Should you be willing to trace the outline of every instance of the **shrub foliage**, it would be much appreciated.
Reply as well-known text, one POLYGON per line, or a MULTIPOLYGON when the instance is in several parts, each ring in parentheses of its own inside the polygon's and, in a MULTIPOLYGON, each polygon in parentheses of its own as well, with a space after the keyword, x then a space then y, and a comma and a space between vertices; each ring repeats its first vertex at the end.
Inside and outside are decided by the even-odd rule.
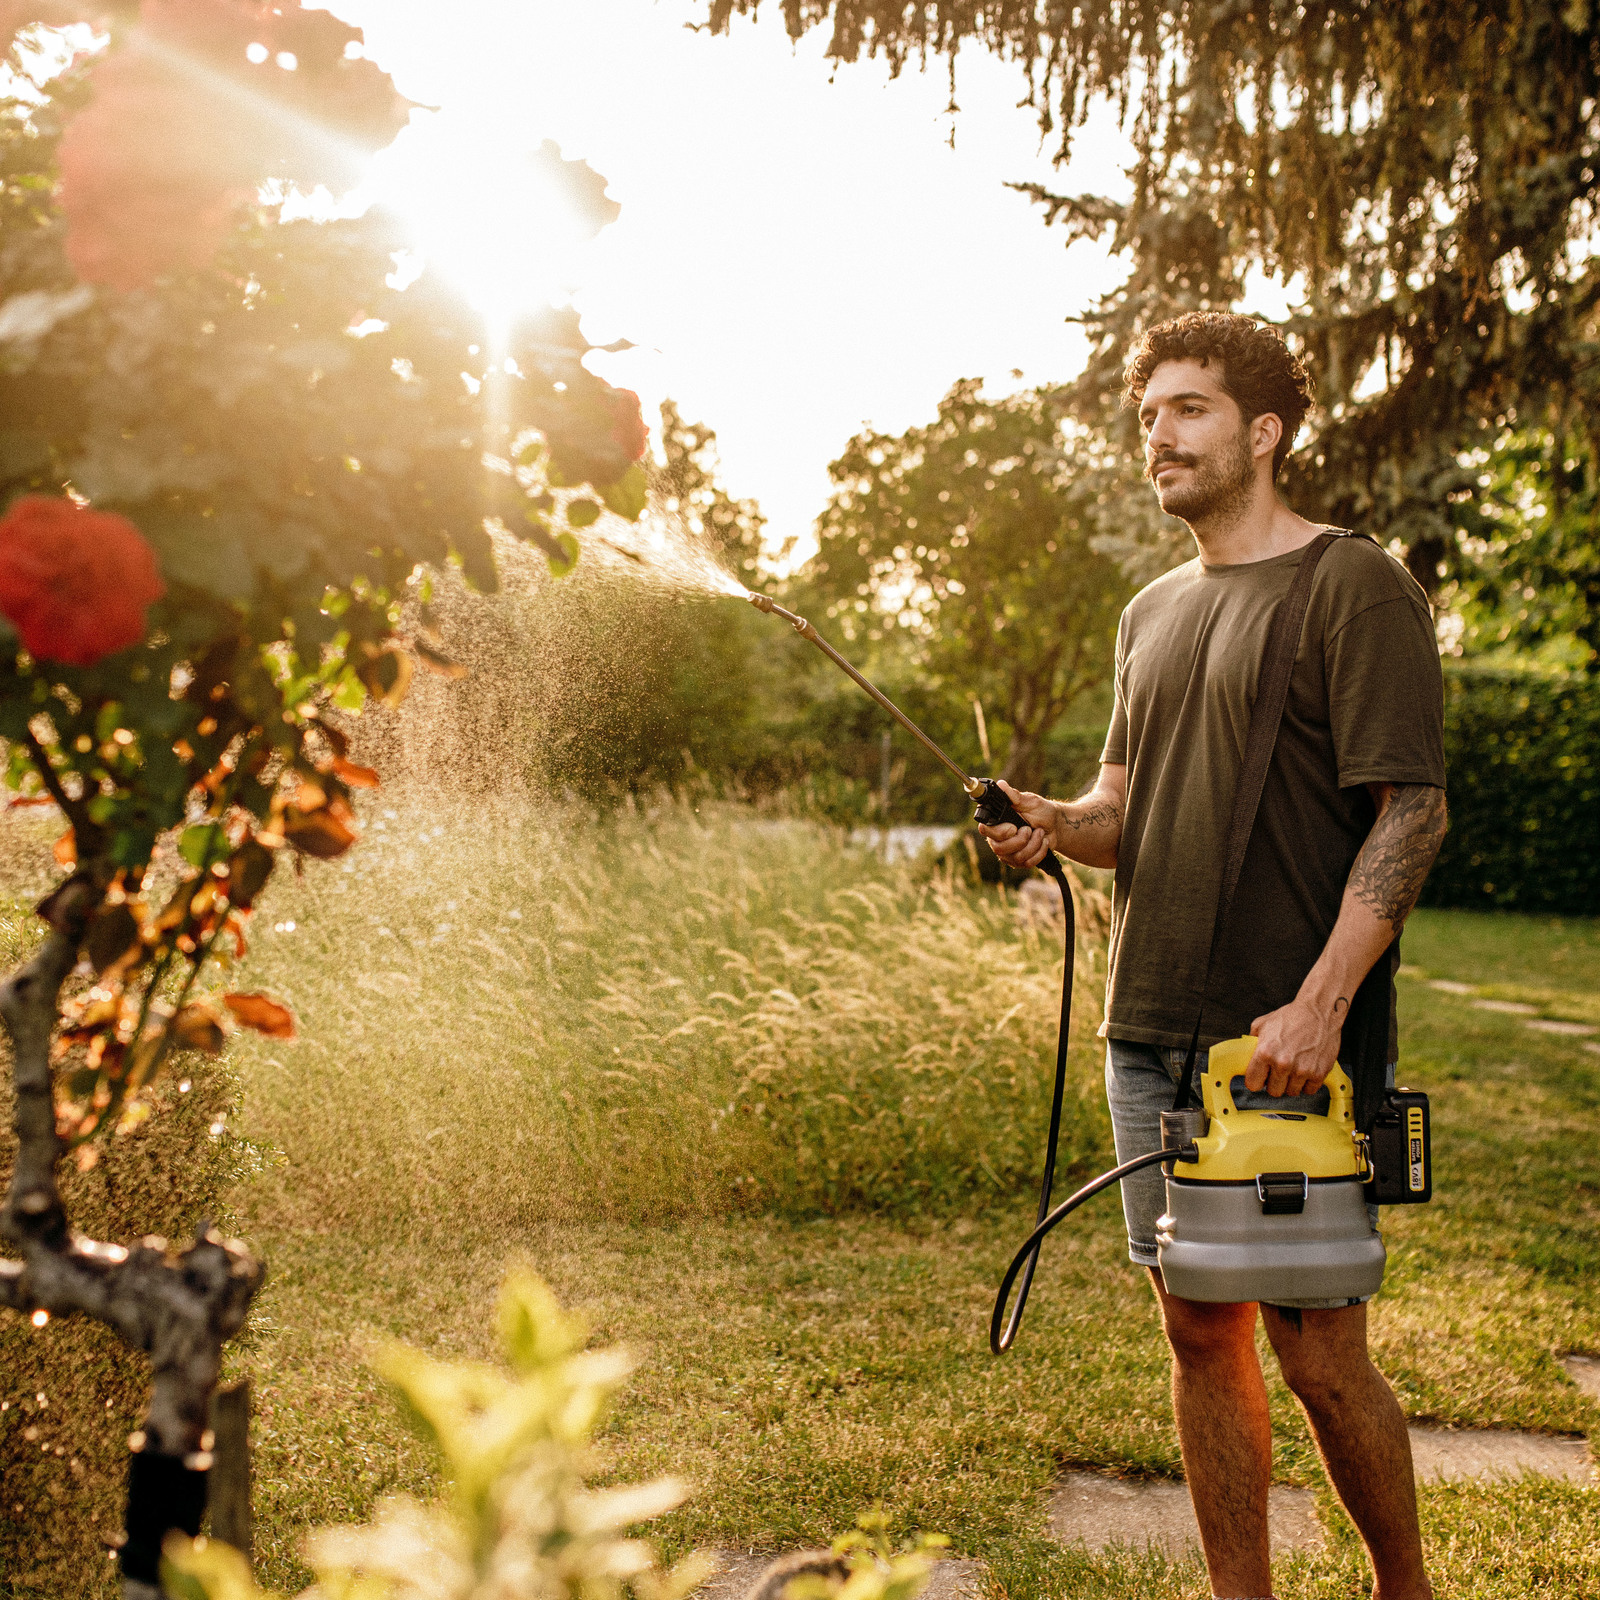
POLYGON ((1423 895, 1425 904, 1584 915, 1600 914, 1600 760, 1600 687, 1591 676, 1550 678, 1460 667, 1446 674, 1446 744, 1451 828, 1423 895))

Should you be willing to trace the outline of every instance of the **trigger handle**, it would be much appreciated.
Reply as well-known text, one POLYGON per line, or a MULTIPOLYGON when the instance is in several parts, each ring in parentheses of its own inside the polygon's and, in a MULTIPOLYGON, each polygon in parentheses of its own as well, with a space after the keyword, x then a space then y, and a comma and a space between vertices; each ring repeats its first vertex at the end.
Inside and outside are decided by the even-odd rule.
MULTIPOLYGON (((1019 828, 1029 826, 1017 811, 1013 803, 994 779, 984 778, 983 792, 975 807, 974 821, 990 827, 1008 824, 1019 828)), ((1064 883, 1064 869, 1054 853, 1049 850, 1038 865, 1039 870, 1064 883)))

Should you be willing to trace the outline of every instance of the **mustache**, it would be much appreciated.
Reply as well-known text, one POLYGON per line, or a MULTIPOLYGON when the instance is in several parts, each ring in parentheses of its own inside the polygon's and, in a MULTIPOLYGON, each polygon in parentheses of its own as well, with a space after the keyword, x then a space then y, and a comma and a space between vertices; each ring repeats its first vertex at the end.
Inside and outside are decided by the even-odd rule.
POLYGON ((1197 458, 1187 453, 1168 450, 1148 460, 1145 470, 1145 478, 1153 480, 1155 474, 1163 466, 1173 464, 1189 467, 1194 467, 1197 458))

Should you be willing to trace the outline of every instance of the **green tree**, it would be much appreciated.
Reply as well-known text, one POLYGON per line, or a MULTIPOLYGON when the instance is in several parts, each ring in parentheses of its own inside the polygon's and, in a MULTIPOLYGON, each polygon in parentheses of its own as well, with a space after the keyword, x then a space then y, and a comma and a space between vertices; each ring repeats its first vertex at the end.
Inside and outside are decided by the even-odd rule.
MULTIPOLYGON (((882 54, 895 69, 976 44, 1015 62, 1062 162, 1094 101, 1117 105, 1135 150, 1130 200, 1030 189, 1069 236, 1103 238, 1132 257, 1129 278, 1087 315, 1094 354, 1074 396, 1083 415, 1102 418, 1115 401, 1123 356, 1139 328, 1181 309, 1234 307, 1253 268, 1297 286, 1305 305, 1287 324, 1314 362, 1322 402, 1312 441, 1294 464, 1291 492, 1306 512, 1399 540, 1415 573, 1431 590, 1455 549, 1452 496, 1474 486, 1461 452, 1490 445, 1508 423, 1544 423, 1600 437, 1599 368, 1592 356, 1600 298, 1600 255, 1592 249, 1600 166, 1600 15, 1591 0, 1269 0, 1169 5, 1153 0, 989 4, 979 0, 786 0, 781 12, 792 36, 831 23, 830 58, 843 63, 882 54)), ((760 8, 760 0, 707 0, 713 30, 760 8)))
POLYGON ((652 509, 658 515, 680 523, 687 538, 704 546, 746 582, 755 585, 766 520, 755 500, 733 498, 721 482, 715 431, 705 424, 685 422, 676 403, 669 398, 660 405, 662 461, 652 464, 650 474, 652 509))
POLYGON ((1454 575, 1438 596, 1461 620, 1460 650, 1471 656, 1500 651, 1554 651, 1590 673, 1600 673, 1600 474, 1588 439, 1574 430, 1523 429, 1505 434, 1479 466, 1477 494, 1458 505, 1457 554, 1450 567, 1454 575))
POLYGON ((942 399, 935 422, 895 437, 864 432, 829 469, 836 487, 817 526, 822 549, 800 576, 797 592, 816 595, 845 641, 898 646, 935 682, 978 697, 1000 736, 1008 736, 1002 775, 1015 784, 1034 788, 1042 778, 1045 740, 1072 702, 1105 683, 1111 673, 1115 624, 1131 590, 1116 561, 1096 546, 1118 511, 1117 474, 1096 452, 1094 436, 1064 416, 1059 393, 1039 389, 992 401, 981 396, 982 380, 963 380, 942 399))

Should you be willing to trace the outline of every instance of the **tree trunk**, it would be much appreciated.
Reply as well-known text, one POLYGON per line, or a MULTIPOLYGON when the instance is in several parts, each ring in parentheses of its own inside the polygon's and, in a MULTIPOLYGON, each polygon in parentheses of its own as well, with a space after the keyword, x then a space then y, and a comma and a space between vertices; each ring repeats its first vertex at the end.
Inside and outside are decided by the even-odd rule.
POLYGON ((55 1129, 51 1051, 60 987, 73 968, 90 918, 101 902, 103 890, 89 873, 80 871, 39 907, 52 929, 37 952, 0 987, 0 1011, 14 1048, 16 1164, 0 1221, 0 1234, 20 1251, 22 1259, 0 1260, 0 1304, 33 1317, 82 1313, 106 1323, 151 1359, 154 1391, 142 1428, 131 1436, 127 1540, 121 1555, 126 1600, 149 1600, 158 1593, 160 1543, 170 1528, 198 1533, 212 1442, 207 1416, 224 1343, 239 1329, 264 1278, 264 1268, 239 1241, 227 1240, 203 1222, 192 1244, 176 1251, 154 1235, 131 1247, 90 1241, 72 1232, 55 1177, 62 1146, 55 1129))
POLYGON ((1000 777, 1017 789, 1038 792, 1044 783, 1044 755, 1043 740, 1039 733, 1015 728, 1000 777))

